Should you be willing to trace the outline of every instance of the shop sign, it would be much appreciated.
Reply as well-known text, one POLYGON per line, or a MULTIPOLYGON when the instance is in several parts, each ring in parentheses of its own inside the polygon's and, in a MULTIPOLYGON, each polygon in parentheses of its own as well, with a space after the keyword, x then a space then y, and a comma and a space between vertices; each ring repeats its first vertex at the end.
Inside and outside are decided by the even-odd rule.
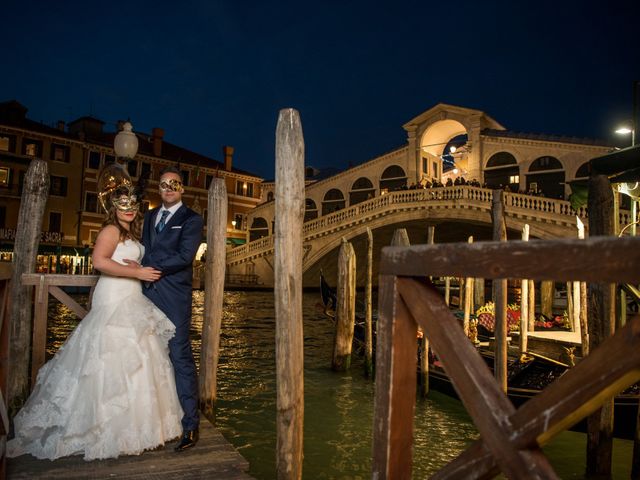
MULTIPOLYGON (((62 232, 58 232, 42 231, 40 237, 40 242, 47 243, 59 243, 63 241, 64 235, 62 232)), ((0 240, 8 240, 15 241, 16 229, 0 228, 0 240)))

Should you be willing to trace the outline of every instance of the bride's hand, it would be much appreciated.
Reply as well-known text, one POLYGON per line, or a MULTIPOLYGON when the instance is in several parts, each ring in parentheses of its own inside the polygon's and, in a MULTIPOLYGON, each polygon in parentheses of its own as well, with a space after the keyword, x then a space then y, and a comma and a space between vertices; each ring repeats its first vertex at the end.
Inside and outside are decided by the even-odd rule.
POLYGON ((151 267, 137 267, 136 277, 141 281, 152 282, 158 280, 161 276, 161 272, 151 267))

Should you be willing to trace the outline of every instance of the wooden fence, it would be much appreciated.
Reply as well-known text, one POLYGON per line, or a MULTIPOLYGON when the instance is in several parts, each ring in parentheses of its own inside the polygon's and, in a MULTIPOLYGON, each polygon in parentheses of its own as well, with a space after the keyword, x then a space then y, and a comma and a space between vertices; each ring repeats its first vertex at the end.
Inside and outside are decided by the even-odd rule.
POLYGON ((412 478, 412 436, 416 382, 415 336, 418 325, 423 329, 482 437, 433 477, 439 479, 489 478, 501 471, 510 478, 558 478, 540 448, 554 436, 597 410, 599 406, 632 383, 640 380, 640 316, 634 317, 612 337, 606 340, 578 365, 516 411, 478 353, 465 336, 458 321, 452 314, 441 296, 427 281, 428 276, 474 277, 617 283, 637 283, 640 279, 640 238, 595 237, 587 240, 561 240, 526 242, 486 242, 470 244, 421 245, 410 247, 385 247, 381 259, 374 423, 373 478, 382 479, 412 478))

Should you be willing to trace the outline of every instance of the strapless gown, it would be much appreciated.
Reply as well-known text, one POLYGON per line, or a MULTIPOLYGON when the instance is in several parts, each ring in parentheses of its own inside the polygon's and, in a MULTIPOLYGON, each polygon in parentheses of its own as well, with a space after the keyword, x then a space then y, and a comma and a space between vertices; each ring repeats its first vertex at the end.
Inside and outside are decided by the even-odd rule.
MULTIPOLYGON (((40 369, 35 387, 27 402, 14 419, 15 435, 7 444, 7 455, 12 458, 26 453, 42 459, 53 459, 74 454, 83 454, 85 460, 111 458, 126 454, 137 454, 160 445, 180 435, 182 411, 176 391, 173 369, 168 356, 168 342, 175 330, 173 323, 143 295, 141 283, 135 279, 102 275, 95 288, 91 309, 53 358, 40 369)), ((125 259, 142 259, 143 247, 138 242, 127 240, 118 244, 112 259, 120 263, 125 259)))

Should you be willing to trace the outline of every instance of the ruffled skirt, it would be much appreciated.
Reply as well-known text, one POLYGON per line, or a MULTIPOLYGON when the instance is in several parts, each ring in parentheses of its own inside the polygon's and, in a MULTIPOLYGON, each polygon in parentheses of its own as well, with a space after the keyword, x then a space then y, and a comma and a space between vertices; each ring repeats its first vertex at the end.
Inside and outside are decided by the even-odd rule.
POLYGON ((53 459, 74 454, 83 454, 85 460, 111 458, 124 454, 137 454, 160 445, 180 435, 182 411, 176 392, 174 375, 168 354, 168 342, 176 329, 169 319, 143 295, 139 281, 121 278, 101 277, 95 290, 92 308, 53 358, 40 369, 35 387, 26 404, 14 419, 16 436, 7 443, 7 456, 14 457, 27 453, 42 459, 53 459))

